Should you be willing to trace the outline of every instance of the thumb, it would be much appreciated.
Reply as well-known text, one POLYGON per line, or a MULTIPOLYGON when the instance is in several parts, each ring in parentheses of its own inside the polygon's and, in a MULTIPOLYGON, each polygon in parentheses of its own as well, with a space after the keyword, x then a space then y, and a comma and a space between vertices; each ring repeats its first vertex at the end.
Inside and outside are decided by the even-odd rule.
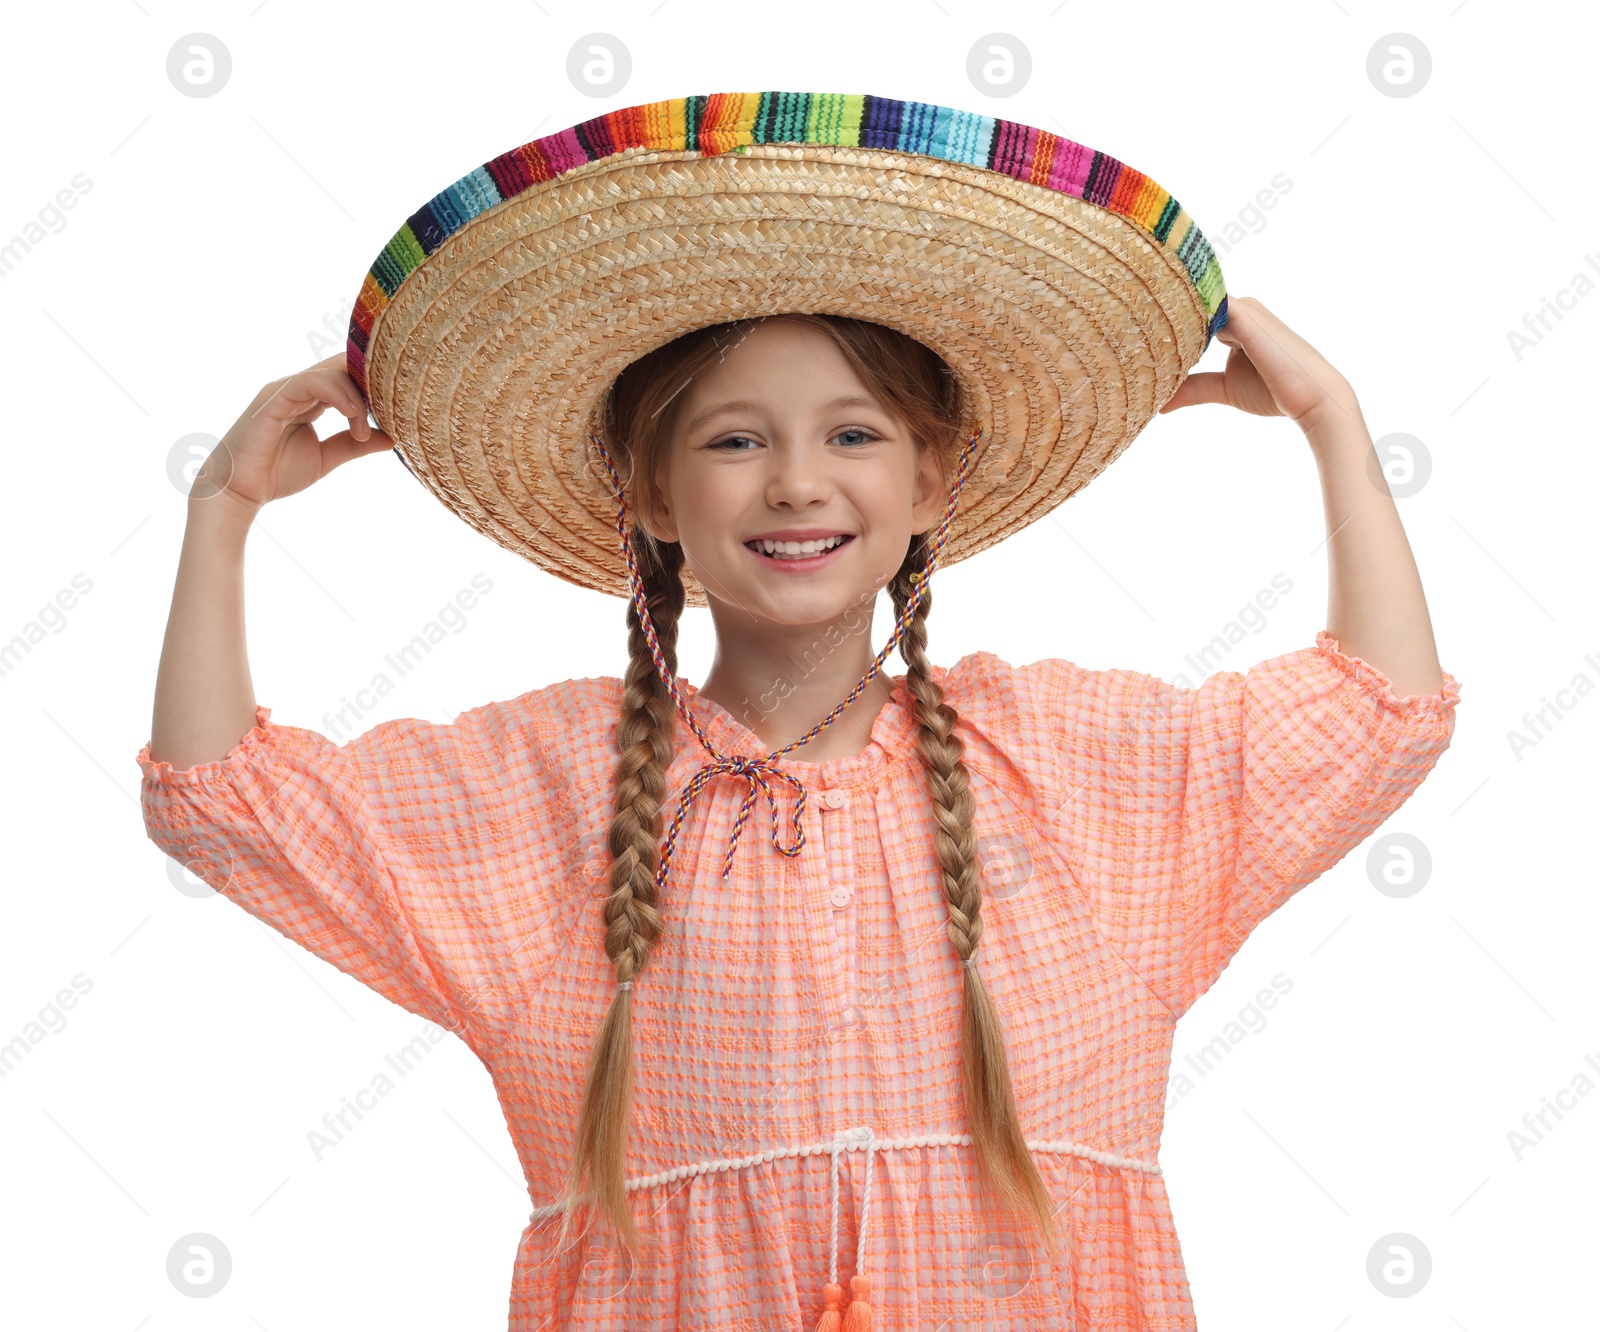
POLYGON ((1159 410, 1160 414, 1186 406, 1209 403, 1226 404, 1228 400, 1224 385, 1225 376, 1220 372, 1204 372, 1189 375, 1172 396, 1159 410))
POLYGON ((357 458, 383 450, 393 449, 395 445, 392 438, 380 430, 373 429, 366 440, 356 440, 350 430, 339 432, 320 442, 329 471, 357 458))

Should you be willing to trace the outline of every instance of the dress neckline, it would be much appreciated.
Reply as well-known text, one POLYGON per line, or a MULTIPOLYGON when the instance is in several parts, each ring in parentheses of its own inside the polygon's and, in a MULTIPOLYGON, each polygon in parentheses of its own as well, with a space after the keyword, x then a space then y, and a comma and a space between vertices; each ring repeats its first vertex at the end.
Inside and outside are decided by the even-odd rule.
MULTIPOLYGON (((814 761, 803 758, 808 745, 801 745, 775 761, 812 789, 874 787, 895 759, 916 749, 918 728, 904 676, 893 676, 893 691, 872 722, 867 743, 859 753, 814 761)), ((717 702, 704 696, 684 676, 675 678, 687 706, 711 742, 721 755, 764 756, 771 752, 755 732, 717 702)), ((679 717, 675 761, 685 763, 691 773, 714 760, 679 717)), ((929 673, 943 685, 947 674, 945 668, 932 666, 929 673)))

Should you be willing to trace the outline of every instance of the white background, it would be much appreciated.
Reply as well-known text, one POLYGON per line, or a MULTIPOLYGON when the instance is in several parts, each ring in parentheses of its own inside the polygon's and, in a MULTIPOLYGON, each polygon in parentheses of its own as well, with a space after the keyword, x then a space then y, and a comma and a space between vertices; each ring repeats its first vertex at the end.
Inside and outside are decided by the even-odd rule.
MULTIPOLYGON (((1597 1093, 1583 1097, 1519 1160, 1507 1137, 1600 1054, 1592 819, 1598 697, 1573 693, 1559 726, 1518 755, 1509 736, 1577 676, 1600 682, 1594 567, 1594 365, 1600 294, 1587 293, 1520 359, 1506 334, 1600 259, 1592 143, 1596 21, 1589 7, 1460 3, 1015 4, 953 0, 762 7, 695 3, 438 5, 105 2, 8 7, 0 64, 6 138, 0 241, 22 232, 80 172, 92 185, 0 278, 7 439, 1 643, 81 574, 91 590, 0 679, 10 863, 0 946, 0 1132, 6 1141, 0 1322, 20 1328, 503 1328, 515 1245, 530 1206, 489 1076, 451 1036, 337 1147, 316 1161, 305 1136, 425 1025, 220 900, 183 895, 141 826, 137 771, 186 508, 166 461, 185 434, 222 434, 263 383, 332 353, 365 270, 408 213, 479 162, 606 110, 689 93, 770 88, 867 92, 983 111, 1047 128, 1120 157, 1172 189, 1217 244, 1230 293, 1259 297, 1352 381, 1375 438, 1402 431, 1423 441, 1433 472, 1400 509, 1422 573, 1443 664, 1464 686, 1453 747, 1389 826, 1428 845, 1433 877, 1409 898, 1378 893, 1360 847, 1262 926, 1177 1031, 1176 1060, 1208 1043, 1279 972, 1293 984, 1268 1020, 1172 1106, 1161 1152, 1202 1329, 1483 1329, 1595 1326, 1597 1093), (168 1249, 196 1230, 224 1240, 235 1270, 220 1295, 189 1299, 166 1276, 168 1249), (211 97, 180 96, 165 73, 169 48, 195 31, 221 40, 233 57, 229 83, 211 97), (1393 32, 1427 46, 1433 75, 1413 97, 1381 96, 1365 72, 1369 48, 1393 32), (1367 1251, 1391 1231, 1416 1236, 1433 1257, 1427 1286, 1398 1299, 1368 1280, 1367 1251), (1027 46, 1033 74, 1021 92, 1000 98, 967 78, 968 49, 997 30, 1027 46), (596 30, 628 47, 632 78, 600 100, 568 81, 568 49, 596 30), (1249 206, 1280 172, 1293 186, 1252 221, 1249 206), (75 975, 92 986, 70 1012, 46 1012, 75 975)), ((1190 677, 1186 661, 1280 573, 1295 587, 1223 664, 1234 670, 1310 644, 1325 615, 1324 521, 1314 462, 1294 425, 1203 406, 1157 418, 1118 464, 1062 508, 993 550, 938 574, 930 656, 945 665, 974 649, 1190 677)), ((467 621, 369 715, 440 720, 563 678, 622 673, 625 605, 563 584, 477 536, 382 453, 265 512, 248 544, 248 615, 254 686, 276 721, 314 728, 478 573, 494 582, 467 621)), ((687 612, 680 669, 703 680, 712 648, 707 611, 687 612)))

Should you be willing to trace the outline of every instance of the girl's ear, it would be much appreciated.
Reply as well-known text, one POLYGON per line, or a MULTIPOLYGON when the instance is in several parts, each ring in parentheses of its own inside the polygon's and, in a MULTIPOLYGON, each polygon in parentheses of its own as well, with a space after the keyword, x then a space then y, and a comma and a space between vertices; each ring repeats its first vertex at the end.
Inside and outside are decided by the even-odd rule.
POLYGON ((676 542, 680 539, 677 525, 661 486, 647 478, 636 477, 628 495, 629 505, 633 512, 635 522, 654 539, 663 542, 676 542), (649 487, 648 496, 643 493, 642 487, 649 487))
POLYGON ((941 516, 949 495, 938 456, 933 447, 923 447, 918 451, 913 496, 913 532, 925 532, 935 525, 941 516))
POLYGON ((658 499, 656 503, 648 512, 640 512, 638 521, 651 536, 662 542, 676 542, 680 539, 676 522, 664 500, 658 499))
POLYGON ((674 515, 664 492, 663 477, 648 476, 635 478, 640 487, 648 487, 648 492, 636 507, 638 523, 655 539, 662 542, 678 542, 680 536, 674 515))

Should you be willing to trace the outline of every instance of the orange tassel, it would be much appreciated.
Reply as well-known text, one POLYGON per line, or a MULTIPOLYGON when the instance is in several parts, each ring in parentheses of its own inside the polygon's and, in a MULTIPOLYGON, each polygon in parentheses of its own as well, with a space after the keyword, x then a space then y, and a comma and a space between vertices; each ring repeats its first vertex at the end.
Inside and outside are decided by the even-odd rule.
POLYGON ((864 1275, 858 1274, 851 1277, 851 1300, 844 1316, 842 1332, 870 1332, 872 1322, 868 1280, 864 1275))
POLYGON ((822 1314, 816 1327, 816 1332, 841 1332, 841 1315, 840 1310, 843 1297, 843 1288, 835 1282, 829 1282, 825 1287, 826 1308, 822 1314))

